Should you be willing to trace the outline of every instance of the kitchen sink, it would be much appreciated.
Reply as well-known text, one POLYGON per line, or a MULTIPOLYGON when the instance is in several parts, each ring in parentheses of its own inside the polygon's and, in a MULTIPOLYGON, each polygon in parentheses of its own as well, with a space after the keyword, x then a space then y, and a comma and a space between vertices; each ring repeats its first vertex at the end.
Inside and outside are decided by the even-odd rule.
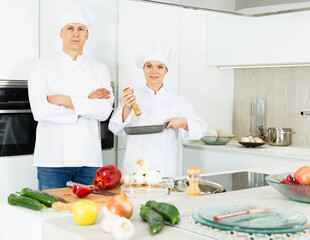
POLYGON ((210 176, 200 176, 201 179, 204 180, 220 184, 221 185, 227 190, 225 191, 232 191, 259 187, 266 186, 270 185, 265 181, 265 177, 269 175, 269 174, 260 173, 256 172, 243 171, 241 172, 229 173, 210 176))

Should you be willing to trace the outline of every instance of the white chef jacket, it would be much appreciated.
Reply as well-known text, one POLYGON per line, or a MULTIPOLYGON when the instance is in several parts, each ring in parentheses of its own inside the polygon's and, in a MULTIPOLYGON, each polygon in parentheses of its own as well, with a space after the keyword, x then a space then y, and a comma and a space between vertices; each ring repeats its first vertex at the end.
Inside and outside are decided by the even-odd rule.
POLYGON ((98 167, 102 166, 102 157, 100 127, 100 121, 106 120, 110 115, 114 98, 112 91, 109 72, 106 66, 83 55, 77 57, 77 61, 73 61, 70 56, 61 51, 56 56, 46 59, 37 61, 32 70, 28 82, 29 99, 34 119, 38 122, 34 155, 34 166, 49 167, 72 167, 85 166, 98 167), (75 110, 52 104, 47 101, 47 96, 58 94, 66 95, 71 97, 75 110), (111 92, 111 97, 108 99, 89 99, 88 96, 98 88, 105 88, 111 92))
MULTIPOLYGON (((180 129, 185 140, 192 140, 199 139, 206 134, 207 126, 205 122, 196 114, 189 101, 183 97, 170 91, 163 86, 156 94, 148 86, 139 89, 135 89, 136 102, 139 106, 142 112, 141 116, 136 116, 133 110, 123 124, 122 121, 122 115, 123 103, 122 101, 113 114, 109 123, 109 128, 115 135, 126 135, 123 127, 130 126, 156 125, 163 124, 168 118, 177 117, 181 117, 186 119, 188 124, 188 132, 181 128, 180 129)), ((168 176, 173 177, 177 175, 177 148, 178 130, 166 129, 163 132, 154 134, 136 135, 128 135, 124 163, 124 174, 133 174, 135 162, 140 158, 147 160, 150 164, 150 170, 159 170, 162 176, 168 176)))

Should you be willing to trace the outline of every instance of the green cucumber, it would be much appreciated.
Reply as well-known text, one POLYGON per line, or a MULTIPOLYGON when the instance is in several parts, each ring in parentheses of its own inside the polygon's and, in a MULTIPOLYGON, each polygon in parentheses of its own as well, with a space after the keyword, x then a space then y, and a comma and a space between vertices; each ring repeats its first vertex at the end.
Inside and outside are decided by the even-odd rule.
POLYGON ((19 205, 30 209, 39 210, 43 208, 46 208, 47 210, 47 207, 39 201, 38 200, 23 196, 20 196, 16 194, 10 194, 8 197, 8 203, 11 205, 19 205))
POLYGON ((39 201, 48 207, 51 207, 53 203, 60 201, 58 199, 58 198, 52 195, 38 191, 28 188, 24 188, 20 193, 21 196, 29 197, 35 199, 39 201))

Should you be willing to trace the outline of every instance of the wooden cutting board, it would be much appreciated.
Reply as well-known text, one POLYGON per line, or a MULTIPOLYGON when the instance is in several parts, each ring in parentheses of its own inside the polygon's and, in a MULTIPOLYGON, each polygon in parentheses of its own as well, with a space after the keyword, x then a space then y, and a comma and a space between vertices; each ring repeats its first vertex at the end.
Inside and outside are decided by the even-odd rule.
MULTIPOLYGON (((109 196, 97 194, 92 193, 87 196, 83 198, 79 198, 73 193, 72 188, 56 188, 58 189, 53 189, 45 190, 41 191, 52 195, 53 195, 59 198, 59 200, 65 203, 69 203, 76 202, 82 200, 91 200, 97 203, 103 203, 107 201, 112 196, 109 196)), ((121 193, 120 187, 115 187, 117 188, 112 188, 108 190, 109 192, 120 193, 121 193)))

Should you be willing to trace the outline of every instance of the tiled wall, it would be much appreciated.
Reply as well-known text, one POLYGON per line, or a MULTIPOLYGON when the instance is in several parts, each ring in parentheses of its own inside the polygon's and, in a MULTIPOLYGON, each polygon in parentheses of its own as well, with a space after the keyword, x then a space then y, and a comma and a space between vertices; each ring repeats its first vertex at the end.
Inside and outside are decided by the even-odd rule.
POLYGON ((310 147, 310 116, 304 117, 300 115, 300 111, 310 111, 310 67, 281 67, 277 68, 264 68, 242 69, 236 69, 234 79, 234 90, 233 133, 239 138, 243 136, 247 136, 249 132, 249 104, 250 98, 265 98, 266 102, 265 104, 266 108, 265 117, 266 115, 266 128, 273 127, 292 128, 293 132, 292 137, 292 146, 310 147))

